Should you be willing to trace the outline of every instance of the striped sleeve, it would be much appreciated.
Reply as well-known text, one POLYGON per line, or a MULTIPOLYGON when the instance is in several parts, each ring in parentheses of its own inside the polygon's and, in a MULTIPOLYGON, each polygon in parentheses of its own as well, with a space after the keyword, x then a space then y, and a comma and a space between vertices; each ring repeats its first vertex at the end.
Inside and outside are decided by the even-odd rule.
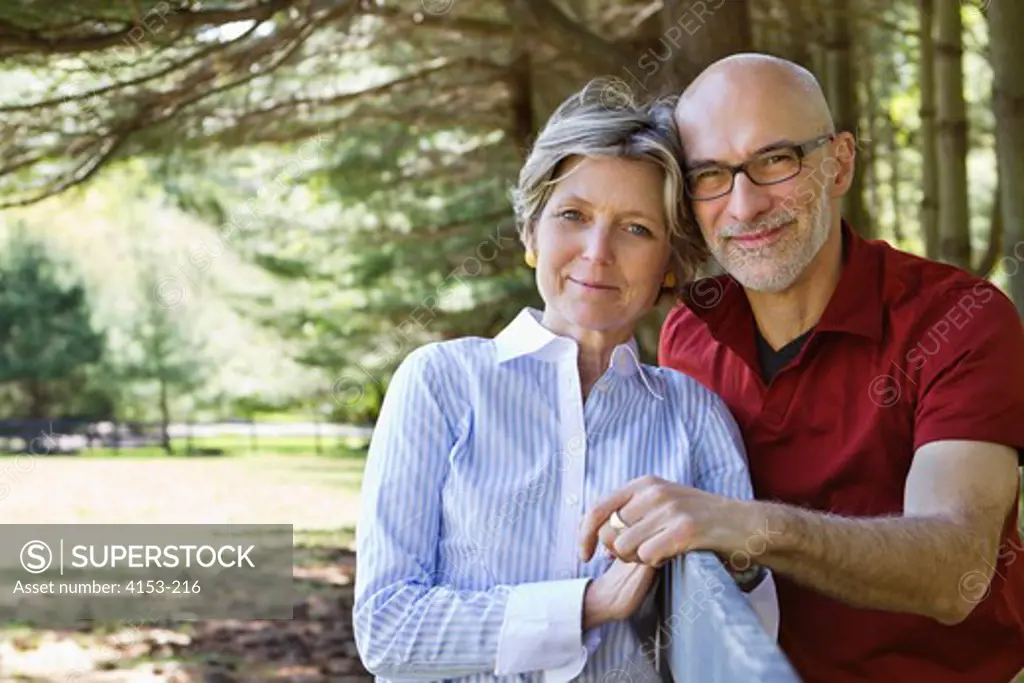
POLYGON ((699 415, 696 421, 697 431, 692 455, 695 475, 694 487, 734 499, 753 499, 753 492, 745 448, 737 423, 722 399, 717 395, 700 386, 699 415))
POLYGON ((586 580, 546 582, 514 586, 499 585, 486 590, 459 590, 452 577, 442 576, 437 560, 442 518, 442 491, 447 473, 448 456, 459 437, 452 415, 446 414, 438 389, 446 357, 436 345, 414 350, 397 369, 386 394, 372 438, 364 475, 357 539, 357 563, 353 622, 358 652, 366 669, 382 679, 446 679, 481 674, 514 674, 554 668, 547 680, 569 680, 581 667, 580 605, 586 580), (542 588, 561 593, 559 600, 537 600, 542 588), (556 669, 564 664, 573 669, 570 675, 556 669), (510 616, 508 608, 524 602, 510 616), (565 592, 575 586, 575 595, 565 592))
POLYGON ((363 483, 360 516, 357 531, 357 564, 353 622, 358 651, 366 669, 384 679, 453 678, 494 670, 498 641, 510 588, 501 586, 482 592, 456 591, 437 573, 437 556, 441 517, 441 495, 447 468, 447 456, 457 440, 454 428, 441 406, 433 366, 442 359, 435 346, 414 350, 399 366, 386 393, 370 445, 363 483))

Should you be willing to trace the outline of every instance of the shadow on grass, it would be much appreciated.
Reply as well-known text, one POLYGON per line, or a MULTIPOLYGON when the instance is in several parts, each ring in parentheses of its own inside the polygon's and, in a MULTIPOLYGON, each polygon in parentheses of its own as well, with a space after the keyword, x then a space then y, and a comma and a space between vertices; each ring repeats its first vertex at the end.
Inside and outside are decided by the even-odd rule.
POLYGON ((352 629, 353 585, 355 564, 353 528, 295 532, 293 577, 296 595, 292 620, 221 620, 172 621, 136 625, 116 623, 88 623, 73 631, 53 631, 12 624, 0 626, 1 681, 26 681, 64 683, 68 681, 115 682, 267 683, 288 681, 295 683, 351 683, 373 680, 358 660, 352 629))

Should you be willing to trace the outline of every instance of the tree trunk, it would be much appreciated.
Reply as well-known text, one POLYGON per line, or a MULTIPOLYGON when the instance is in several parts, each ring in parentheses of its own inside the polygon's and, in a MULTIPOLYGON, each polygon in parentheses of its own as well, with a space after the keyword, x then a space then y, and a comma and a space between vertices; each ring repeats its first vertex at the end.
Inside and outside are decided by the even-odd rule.
POLYGON ((991 61, 993 69, 993 89, 1002 227, 1004 231, 1004 262, 1007 266, 1008 289, 1018 311, 1024 313, 1024 274, 1018 273, 1023 264, 1018 253, 1024 254, 1021 243, 1024 238, 1024 82, 1019 73, 1024 60, 1024 40, 1020 39, 1024 27, 1024 2, 993 2, 988 11, 991 61), (1010 268, 1007 258, 1016 264, 1010 268))
POLYGON ((24 388, 28 399, 27 406, 27 417, 34 418, 48 417, 50 408, 49 403, 49 398, 45 381, 32 379, 26 382, 24 388))
POLYGON ((783 14, 790 28, 788 32, 788 58, 798 64, 813 72, 815 67, 811 48, 812 43, 807 8, 804 4, 804 0, 783 0, 783 14))
MULTIPOLYGON (((837 130, 848 131, 857 136, 859 126, 859 109, 856 90, 856 80, 850 35, 850 20, 845 5, 838 3, 826 10, 827 18, 826 62, 828 75, 826 92, 837 130)), ((862 168, 854 173, 852 184, 842 202, 842 215, 856 231, 865 237, 871 237, 872 231, 870 221, 864 202, 864 172, 862 164, 862 168)))
MULTIPOLYGON (((876 88, 875 61, 875 51, 871 50, 869 54, 865 55, 862 85, 864 89, 865 115, 867 126, 867 136, 858 140, 858 146, 863 156, 859 165, 865 169, 865 182, 869 206, 875 217, 874 234, 881 237, 879 194, 880 181, 879 176, 878 150, 882 148, 878 143, 877 113, 878 109, 878 93, 876 88)), ((871 40, 869 46, 877 41, 871 40)))
POLYGON ((890 168, 890 187, 892 207, 893 223, 892 230, 894 246, 902 249, 904 237, 902 228, 900 208, 902 203, 899 190, 900 186, 900 152, 898 144, 896 123, 890 114, 887 118, 887 137, 888 157, 890 168))
POLYGON ((938 221, 940 240, 939 256, 942 261, 970 270, 972 263, 972 253, 970 240, 966 162, 967 144, 967 124, 963 85, 961 4, 959 0, 936 0, 935 77, 938 129, 938 221))
POLYGON ((524 157, 537 130, 535 122, 533 102, 532 96, 534 88, 531 59, 529 51, 522 51, 512 62, 509 73, 509 82, 511 109, 511 120, 510 125, 512 136, 517 148, 524 157))
POLYGON ((825 29, 825 12, 820 2, 813 2, 807 8, 813 34, 815 38, 810 47, 812 66, 812 71, 818 79, 823 90, 827 93, 829 77, 827 65, 827 52, 826 48, 827 38, 827 33, 825 29))
MULTIPOLYGON (((1003 235, 1004 227, 1002 219, 1002 200, 1000 183, 997 182, 993 195, 993 200, 989 220, 989 232, 986 250, 979 265, 973 271, 980 277, 988 277, 995 265, 1000 255, 1003 245, 1003 235)), ((1011 258, 1017 258, 1012 253, 1011 249, 1011 258)))
POLYGON ((161 444, 166 454, 171 455, 174 453, 169 436, 170 413, 169 408, 167 383, 163 377, 159 378, 160 399, 161 429, 161 444))
POLYGON ((933 39, 934 17, 933 0, 919 0, 920 29, 919 34, 920 45, 919 66, 920 100, 920 146, 922 158, 922 196, 920 210, 921 237, 927 258, 934 260, 939 258, 937 154, 937 143, 935 125, 935 88, 934 84, 935 66, 934 43, 933 39))
POLYGON ((507 12, 521 30, 527 31, 533 40, 546 43, 585 66, 591 73, 620 73, 624 65, 629 64, 632 56, 620 46, 604 39, 562 11, 559 5, 549 0, 506 0, 507 12))
POLYGON ((663 33, 656 44, 652 45, 639 59, 638 65, 641 70, 659 69, 663 76, 658 82, 662 93, 679 93, 704 69, 712 63, 728 55, 752 50, 753 38, 748 0, 707 0, 703 2, 692 2, 688 0, 666 0, 660 15, 663 33), (660 64, 666 64, 670 68, 660 69, 660 64))

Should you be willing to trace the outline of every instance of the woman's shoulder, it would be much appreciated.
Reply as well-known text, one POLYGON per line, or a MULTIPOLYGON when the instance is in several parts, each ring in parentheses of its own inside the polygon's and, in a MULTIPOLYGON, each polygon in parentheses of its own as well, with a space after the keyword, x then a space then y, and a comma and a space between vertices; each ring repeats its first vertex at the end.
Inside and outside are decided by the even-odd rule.
POLYGON ((662 366, 645 365, 644 369, 648 376, 660 383, 664 388, 674 399, 686 398, 695 399, 702 403, 717 403, 722 400, 716 393, 693 377, 673 368, 662 366))
POLYGON ((448 384, 451 377, 456 376, 476 375, 492 361, 494 356, 493 341, 485 338, 468 336, 459 338, 429 342, 416 347, 407 354, 398 366, 402 372, 415 375, 424 375, 437 382, 448 384))

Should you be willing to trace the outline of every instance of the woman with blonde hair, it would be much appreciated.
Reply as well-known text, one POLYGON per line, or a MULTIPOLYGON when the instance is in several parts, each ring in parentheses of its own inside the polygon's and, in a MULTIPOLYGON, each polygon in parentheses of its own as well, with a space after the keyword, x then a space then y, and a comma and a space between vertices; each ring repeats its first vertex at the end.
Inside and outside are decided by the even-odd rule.
MULTIPOLYGON (((525 309, 493 339, 471 337, 428 344, 411 352, 394 373, 373 435, 365 473, 358 530, 354 625, 359 653, 367 669, 382 679, 416 679, 594 681, 616 671, 659 678, 630 619, 649 593, 657 568, 597 555, 586 562, 580 560, 577 531, 588 506, 636 477, 651 475, 736 498, 753 497, 738 427, 720 399, 686 375, 640 362, 633 331, 661 297, 676 295, 707 259, 707 250, 685 207, 680 148, 669 103, 605 105, 597 83, 564 101, 539 134, 520 175, 513 200, 528 265, 534 268, 544 310, 525 309)), ((750 596, 774 638, 777 623, 773 579, 761 571, 750 596)))

